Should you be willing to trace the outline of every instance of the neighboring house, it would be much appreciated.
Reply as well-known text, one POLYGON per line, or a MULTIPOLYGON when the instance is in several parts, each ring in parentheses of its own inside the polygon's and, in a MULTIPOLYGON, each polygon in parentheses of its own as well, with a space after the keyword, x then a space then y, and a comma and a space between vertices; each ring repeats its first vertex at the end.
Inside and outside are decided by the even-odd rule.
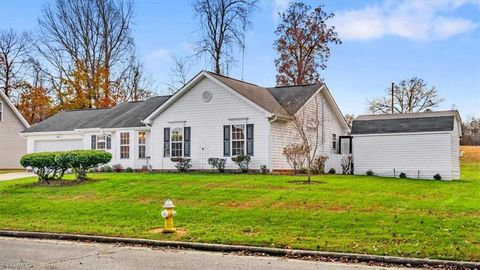
POLYGON ((23 130, 30 127, 28 123, 11 102, 7 96, 0 90, 0 141, 1 139, 0 148, 0 169, 17 169, 22 168, 19 162, 21 157, 27 153, 26 140, 19 135, 23 130))
POLYGON ((175 170, 175 164, 170 158, 182 157, 191 159, 194 170, 210 169, 208 157, 227 158, 227 169, 237 169, 230 157, 242 154, 251 156, 250 169, 259 169, 260 165, 265 165, 272 170, 286 170, 291 169, 282 153, 285 146, 291 143, 298 143, 295 130, 290 119, 293 114, 300 114, 311 118, 315 112, 321 121, 319 154, 324 154, 332 157, 326 167, 340 167, 338 153, 339 137, 348 133, 348 127, 339 109, 325 84, 265 88, 246 82, 203 71, 172 96, 150 98, 146 101, 123 103, 111 109, 69 111, 61 112, 26 130, 23 134, 28 140, 28 152, 79 149, 104 149, 112 153, 113 157, 111 164, 120 164, 137 169, 148 166, 155 170, 175 170))
POLYGON ((353 161, 355 174, 365 174, 367 170, 372 170, 376 175, 385 176, 397 176, 403 172, 410 178, 432 179, 435 174, 439 173, 444 180, 460 179, 459 152, 459 143, 461 135, 461 120, 457 110, 447 111, 402 114, 368 115, 359 116, 353 120, 352 128, 353 144, 353 161))

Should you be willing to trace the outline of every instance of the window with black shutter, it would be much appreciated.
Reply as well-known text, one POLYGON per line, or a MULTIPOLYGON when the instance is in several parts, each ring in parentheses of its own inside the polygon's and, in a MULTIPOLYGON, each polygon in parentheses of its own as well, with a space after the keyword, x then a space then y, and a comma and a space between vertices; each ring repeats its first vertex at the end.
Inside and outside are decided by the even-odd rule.
POLYGON ((96 142, 97 136, 95 135, 91 135, 91 149, 96 149, 96 142))
POLYGON ((252 124, 247 124, 246 138, 247 140, 246 151, 247 155, 252 156, 254 155, 254 125, 252 124))
POLYGON ((170 128, 164 128, 164 157, 170 157, 170 128))
POLYGON ((189 127, 184 127, 184 157, 190 157, 191 141, 190 143, 191 132, 191 128, 189 127))
POLYGON ((223 130, 223 148, 224 156, 230 156, 230 125, 224 125, 223 130))

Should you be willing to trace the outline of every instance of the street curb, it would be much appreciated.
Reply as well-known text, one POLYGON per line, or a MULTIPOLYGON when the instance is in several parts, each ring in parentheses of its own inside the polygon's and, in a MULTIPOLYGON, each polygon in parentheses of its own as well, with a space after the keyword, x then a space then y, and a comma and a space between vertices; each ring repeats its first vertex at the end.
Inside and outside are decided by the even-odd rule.
POLYGON ((219 252, 241 252, 262 253, 273 256, 295 256, 304 257, 309 256, 316 257, 323 257, 335 259, 346 259, 351 261, 368 262, 374 262, 392 264, 416 266, 447 266, 461 268, 480 269, 480 262, 454 261, 430 259, 409 258, 390 256, 370 255, 350 253, 327 252, 317 251, 286 249, 250 246, 215 244, 188 242, 151 240, 149 239, 142 239, 115 237, 72 234, 51 233, 19 231, 10 231, 0 230, 0 236, 8 237, 46 239, 61 240, 86 241, 105 243, 118 243, 136 245, 143 245, 157 247, 162 247, 183 248, 197 250, 219 252))

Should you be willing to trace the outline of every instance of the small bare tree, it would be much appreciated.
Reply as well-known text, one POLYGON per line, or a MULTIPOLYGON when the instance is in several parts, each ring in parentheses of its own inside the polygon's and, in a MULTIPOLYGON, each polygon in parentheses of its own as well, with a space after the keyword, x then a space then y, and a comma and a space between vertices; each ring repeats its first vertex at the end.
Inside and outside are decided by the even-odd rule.
POLYGON ((393 86, 393 91, 389 88, 385 90, 386 94, 384 97, 379 97, 368 101, 368 110, 373 113, 409 113, 430 111, 444 101, 444 99, 438 96, 438 91, 435 87, 427 88, 427 84, 420 78, 415 77, 408 80, 403 80, 393 86), (393 101, 391 100, 393 95, 393 101), (391 108, 393 103, 393 109, 391 108))
POLYGON ((301 144, 305 147, 306 155, 306 159, 307 181, 309 184, 311 181, 311 176, 314 169, 315 159, 319 150, 320 145, 324 140, 322 127, 322 123, 323 119, 320 119, 320 113, 319 96, 315 94, 313 101, 315 102, 312 110, 308 110, 305 108, 293 115, 291 120, 299 140, 301 144))
POLYGON ((249 17, 255 6, 258 0, 195 0, 193 4, 194 11, 196 15, 200 20, 202 35, 201 39, 197 42, 195 50, 198 56, 205 54, 210 57, 213 63, 213 71, 218 74, 223 74, 222 65, 228 65, 234 61, 233 55, 235 48, 240 47, 241 48, 245 46, 243 38, 247 27, 250 23, 249 17))
POLYGON ((11 28, 8 30, 0 30, 0 87, 6 96, 10 97, 13 91, 22 83, 25 74, 23 66, 29 61, 30 35, 27 32, 19 33, 14 32, 11 28))

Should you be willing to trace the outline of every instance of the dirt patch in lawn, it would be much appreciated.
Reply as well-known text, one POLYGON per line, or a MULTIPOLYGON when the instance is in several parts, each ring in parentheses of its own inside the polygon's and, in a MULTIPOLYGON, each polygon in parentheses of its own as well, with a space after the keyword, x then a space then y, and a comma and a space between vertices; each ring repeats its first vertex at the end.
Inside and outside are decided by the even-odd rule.
POLYGON ((71 180, 51 180, 47 183, 48 182, 37 182, 29 184, 24 185, 30 187, 58 187, 71 186, 82 185, 91 183, 96 182, 96 180, 88 179, 86 180, 81 181, 71 180))
MULTIPOLYGON (((189 232, 186 229, 182 228, 175 228, 175 232, 170 234, 176 234, 174 235, 183 236, 185 235, 189 232)), ((163 228, 155 228, 149 231, 150 233, 159 234, 163 234, 163 229, 165 228, 161 227, 163 228)))
POLYGON ((323 184, 326 182, 320 181, 315 181, 313 180, 309 182, 305 180, 294 180, 286 182, 288 183, 300 185, 310 185, 319 184, 323 184))

